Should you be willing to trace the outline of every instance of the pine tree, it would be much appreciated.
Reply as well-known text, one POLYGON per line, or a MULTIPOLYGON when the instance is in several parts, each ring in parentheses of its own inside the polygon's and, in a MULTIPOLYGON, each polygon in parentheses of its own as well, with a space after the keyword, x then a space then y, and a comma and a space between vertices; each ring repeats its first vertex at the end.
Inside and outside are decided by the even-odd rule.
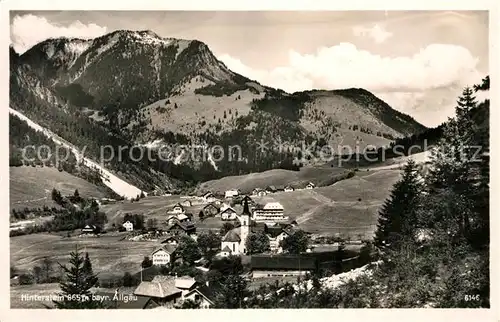
MULTIPOLYGON (((469 235, 470 231, 471 218, 471 208, 473 204, 468 202, 474 193, 479 178, 478 174, 481 162, 477 162, 476 152, 479 147, 476 143, 478 128, 471 116, 471 112, 477 105, 471 88, 468 87, 464 89, 461 97, 457 100, 456 117, 449 120, 444 127, 443 132, 443 136, 439 142, 437 147, 432 153, 432 166, 426 179, 430 194, 441 194, 444 190, 446 195, 453 195, 453 198, 465 206, 470 206, 468 210, 464 208, 459 214, 461 217, 459 220, 459 234, 465 237, 469 235)), ((437 213, 434 219, 443 218, 444 222, 448 219, 437 213)))
POLYGON ((420 180, 417 163, 410 159, 404 167, 403 172, 402 179, 394 185, 393 189, 390 196, 386 201, 379 213, 377 229, 375 236, 375 245, 381 249, 387 246, 396 247, 401 240, 413 237, 416 228, 417 214, 420 204, 420 197, 423 190, 423 186, 420 180))
POLYGON ((62 296, 62 301, 53 301, 57 309, 92 309, 103 308, 100 302, 93 300, 90 289, 95 286, 98 280, 96 276, 92 272, 91 265, 85 263, 87 260, 89 264, 91 262, 87 255, 84 260, 76 247, 75 251, 70 253, 70 267, 60 265, 66 276, 66 281, 59 284, 62 292, 58 295, 62 296))

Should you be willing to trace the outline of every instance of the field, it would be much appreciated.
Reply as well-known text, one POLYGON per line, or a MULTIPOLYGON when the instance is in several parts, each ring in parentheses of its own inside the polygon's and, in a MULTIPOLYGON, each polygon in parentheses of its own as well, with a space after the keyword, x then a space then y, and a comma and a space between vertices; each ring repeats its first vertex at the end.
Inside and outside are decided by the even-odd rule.
POLYGON ((299 171, 295 171, 279 169, 275 169, 262 172, 236 176, 230 176, 215 180, 205 182, 200 185, 199 190, 202 191, 222 192, 232 188, 239 189, 244 193, 249 193, 255 188, 265 188, 270 185, 305 185, 310 181, 317 185, 330 177, 344 173, 346 169, 330 167, 304 167, 299 171))
POLYGON ((284 205, 285 213, 291 220, 295 219, 303 229, 313 233, 344 236, 352 239, 367 238, 371 237, 376 227, 378 210, 387 197, 394 183, 398 180, 400 172, 396 170, 379 170, 381 171, 356 172, 356 177, 340 181, 330 186, 307 190, 301 190, 290 192, 282 192, 262 197, 252 197, 256 202, 263 203, 277 201, 284 205))
POLYGON ((30 270, 36 265, 40 265, 41 260, 45 257, 47 257, 62 264, 67 264, 70 252, 74 251, 78 247, 81 251, 88 252, 91 259, 95 272, 99 273, 99 277, 106 277, 115 274, 122 276, 124 272, 128 272, 134 273, 140 270, 140 264, 145 256, 149 255, 159 243, 157 242, 146 241, 136 242, 124 240, 119 240, 124 237, 124 233, 105 234, 100 237, 72 237, 70 238, 59 236, 55 234, 34 234, 10 238, 10 256, 11 264, 21 271, 30 270))
POLYGON ((55 205, 51 199, 51 192, 54 187, 64 195, 73 194, 76 188, 79 190, 80 195, 87 197, 103 198, 106 197, 106 189, 92 184, 82 179, 65 172, 61 172, 54 168, 48 167, 10 167, 9 170, 10 209, 38 208, 46 205, 50 207, 55 205))

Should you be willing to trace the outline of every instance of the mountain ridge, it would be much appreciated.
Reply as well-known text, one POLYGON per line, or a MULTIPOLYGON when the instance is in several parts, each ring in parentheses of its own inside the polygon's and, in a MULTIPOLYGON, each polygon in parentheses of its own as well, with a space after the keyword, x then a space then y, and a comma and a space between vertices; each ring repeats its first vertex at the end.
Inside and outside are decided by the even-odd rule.
MULTIPOLYGON (((100 133, 98 138, 93 134, 82 134, 86 130, 76 123, 73 127, 82 135, 67 134, 75 140, 104 142, 106 137, 120 137, 123 142, 146 145, 152 142, 220 145, 225 147, 239 143, 244 151, 244 161, 239 163, 223 160, 215 164, 205 161, 187 161, 183 170, 194 169, 189 179, 203 181, 219 177, 283 167, 293 169, 297 167, 292 161, 297 156, 293 148, 283 152, 272 149, 261 154, 253 152, 259 140, 272 138, 287 142, 292 146, 299 146, 301 141, 312 142, 335 143, 339 136, 345 144, 366 146, 370 145, 379 146, 388 145, 393 139, 422 131, 426 128, 409 116, 396 111, 383 101, 364 89, 350 89, 323 91, 316 90, 290 93, 264 85, 232 71, 212 53, 208 45, 200 41, 160 37, 152 31, 119 30, 88 40, 63 38, 49 39, 37 44, 21 55, 11 52, 11 105, 49 127, 62 127, 66 123, 83 122, 93 132, 100 133), (58 119, 47 122, 48 114, 58 114, 58 119)), ((161 170, 166 166, 169 177, 174 170, 172 162, 148 164, 161 170)))

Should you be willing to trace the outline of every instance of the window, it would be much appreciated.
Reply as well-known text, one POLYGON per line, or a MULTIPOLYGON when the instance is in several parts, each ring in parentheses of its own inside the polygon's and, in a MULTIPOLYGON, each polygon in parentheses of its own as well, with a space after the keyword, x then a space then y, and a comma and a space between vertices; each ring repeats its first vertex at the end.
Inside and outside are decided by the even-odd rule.
POLYGON ((235 250, 235 244, 233 242, 233 253, 235 250))

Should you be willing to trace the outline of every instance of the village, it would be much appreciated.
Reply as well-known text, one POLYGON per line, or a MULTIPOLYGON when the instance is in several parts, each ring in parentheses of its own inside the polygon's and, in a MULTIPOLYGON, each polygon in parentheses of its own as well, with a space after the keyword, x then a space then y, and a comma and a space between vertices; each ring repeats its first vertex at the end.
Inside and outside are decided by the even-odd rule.
MULTIPOLYGON (((214 289, 221 286, 211 285, 208 281, 202 284, 188 274, 178 275, 179 267, 190 267, 202 273, 208 273, 216 260, 231 265, 235 260, 249 268, 241 275, 248 281, 259 283, 281 279, 295 280, 297 277, 304 276, 322 267, 338 268, 334 253, 346 246, 345 241, 341 243, 330 240, 328 246, 323 240, 321 246, 311 238, 312 234, 303 230, 295 220, 290 220, 283 206, 278 201, 272 201, 262 204, 255 202, 255 198, 279 192, 288 192, 300 189, 289 186, 270 186, 264 189, 254 189, 250 194, 242 194, 239 189, 226 190, 223 194, 208 191, 197 196, 178 196, 182 200, 165 210, 163 220, 149 219, 147 225, 137 221, 140 216, 127 214, 121 218, 121 226, 113 228, 126 235, 122 239, 139 243, 145 241, 153 242, 155 246, 143 254, 144 260, 140 264, 141 270, 137 275, 140 279, 137 286, 125 292, 117 289, 113 292, 99 291, 95 293, 120 308, 180 307, 184 303, 193 301, 200 308, 210 308, 214 303, 214 289), (181 254, 190 242, 205 242, 198 239, 207 234, 207 230, 198 228, 208 219, 217 220, 221 226, 208 230, 208 235, 217 237, 218 244, 205 245, 199 244, 200 248, 206 247, 209 251, 201 253, 188 264, 185 259, 186 256, 181 254), (291 240, 298 235, 302 235, 296 240, 291 240), (285 245, 287 238, 289 243, 285 245)), ((76 237, 83 239, 96 238, 97 241, 107 234, 104 228, 88 223, 76 237)), ((311 181, 301 189, 312 189, 316 187, 311 181)), ((353 242, 355 248, 360 248, 360 242, 353 242)), ((101 202, 112 203, 117 202, 112 200, 102 200, 101 202)))

